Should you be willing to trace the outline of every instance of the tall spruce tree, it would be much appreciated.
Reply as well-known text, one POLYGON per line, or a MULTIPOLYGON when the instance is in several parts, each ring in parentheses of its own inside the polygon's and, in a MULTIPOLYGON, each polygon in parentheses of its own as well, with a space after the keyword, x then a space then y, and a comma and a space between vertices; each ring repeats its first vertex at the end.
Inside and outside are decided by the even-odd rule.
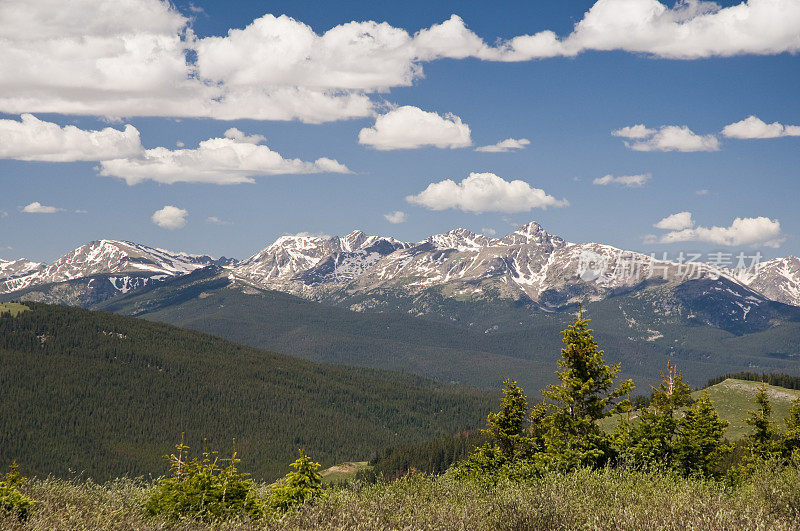
POLYGON ((748 418, 744 421, 753 428, 751 432, 747 437, 746 441, 749 452, 749 458, 753 460, 768 459, 776 456, 778 449, 778 432, 771 418, 772 408, 767 392, 767 386, 763 381, 758 390, 755 400, 759 408, 750 412, 748 418))
POLYGON ((482 431, 490 436, 503 456, 507 459, 514 459, 523 453, 528 444, 528 439, 525 434, 525 426, 528 411, 527 400, 522 390, 515 381, 506 378, 504 382, 503 397, 501 401, 501 410, 497 413, 489 413, 487 417, 487 428, 482 431))
POLYGON ((592 330, 588 328, 589 319, 584 319, 581 308, 572 325, 562 332, 565 346, 561 351, 561 358, 558 362, 560 370, 556 371, 560 384, 548 386, 543 392, 544 396, 552 402, 550 407, 551 413, 546 417, 548 428, 543 438, 547 448, 545 457, 549 465, 567 469, 582 466, 600 466, 612 456, 611 437, 599 427, 598 421, 609 416, 616 411, 618 399, 630 393, 634 388, 633 381, 627 380, 615 389, 613 380, 620 370, 619 364, 610 366, 604 362, 603 352, 593 338, 592 330))
POLYGON ((682 380, 682 373, 678 371, 676 366, 668 362, 666 375, 662 370, 662 382, 657 388, 653 388, 653 396, 650 407, 645 408, 640 411, 638 422, 629 428, 630 432, 625 440, 626 444, 620 445, 620 455, 628 462, 636 466, 669 466, 672 462, 677 434, 681 419, 676 414, 679 409, 686 406, 690 401, 690 387, 682 380))
POLYGON ((731 449, 730 445, 723 442, 723 435, 728 422, 720 419, 707 392, 701 398, 690 407, 679 424, 674 449, 673 466, 686 476, 698 475, 703 476, 711 476, 715 474, 717 465, 720 461, 731 449))
POLYGON ((781 437, 780 446, 781 453, 784 458, 790 458, 796 455, 800 457, 800 398, 793 402, 788 415, 785 421, 785 430, 781 437))

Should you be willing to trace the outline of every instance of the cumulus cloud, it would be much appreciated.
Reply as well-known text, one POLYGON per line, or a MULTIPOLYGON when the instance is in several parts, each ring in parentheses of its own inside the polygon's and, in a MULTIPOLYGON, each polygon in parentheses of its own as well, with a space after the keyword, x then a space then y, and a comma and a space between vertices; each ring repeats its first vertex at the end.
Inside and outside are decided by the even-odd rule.
POLYGON ((759 139, 774 138, 788 136, 800 136, 800 126, 796 125, 784 125, 778 122, 767 124, 756 116, 752 115, 745 119, 728 125, 723 128, 722 132, 723 136, 740 139, 759 139))
MULTIPOLYGON (((213 54, 208 40, 196 38, 188 25, 190 21, 164 0, 129 0, 122 2, 107 0, 73 0, 67 10, 57 0, 8 0, 0 4, 0 37, 4 52, 0 58, 0 113, 45 112, 110 116, 176 116, 227 119, 298 120, 316 122, 367 116, 372 112, 372 101, 361 91, 342 91, 343 87, 320 87, 297 78, 267 82, 258 78, 248 79, 246 71, 235 61, 237 72, 227 72, 223 80, 213 76, 214 69, 220 69, 232 59, 225 53, 213 54)), ((294 35, 264 35, 265 43, 255 50, 232 48, 252 64, 266 64, 264 54, 280 55, 280 38, 293 39, 294 35)), ((284 55, 280 60, 290 62, 292 58, 284 55)))
POLYGON ((656 133, 656 130, 650 129, 642 124, 636 124, 638 125, 629 126, 616 130, 612 131, 611 135, 631 139, 644 139, 656 133))
POLYGON ((224 226, 228 226, 232 225, 232 222, 221 219, 216 216, 211 216, 206 218, 206 222, 212 224, 224 226))
POLYGON ((670 243, 683 242, 705 242, 723 246, 762 245, 770 247, 778 247, 786 240, 781 231, 781 226, 778 220, 765 217, 745 218, 735 218, 729 227, 714 226, 710 227, 694 226, 690 213, 684 212, 666 217, 654 226, 671 231, 656 239, 651 236, 650 242, 670 243))
POLYGON ((607 186, 613 184, 631 188, 637 187, 641 187, 651 178, 651 174, 640 174, 624 176, 615 176, 608 174, 602 177, 596 178, 593 180, 593 184, 596 185, 607 186))
POLYGON ((412 34, 384 22, 354 21, 337 25, 318 35, 309 25, 286 16, 263 15, 241 29, 230 29, 226 34, 197 38, 189 26, 191 20, 163 0, 72 0, 67 10, 59 0, 6 0, 0 4, 2 55, 0 59, 0 112, 17 114, 27 112, 121 116, 173 116, 320 122, 368 116, 374 111, 369 94, 408 85, 423 76, 423 63, 443 58, 462 59, 470 57, 488 61, 521 61, 578 54, 587 50, 621 50, 665 58, 688 59, 745 54, 773 54, 800 51, 800 4, 795 0, 749 0, 723 9, 715 3, 687 0, 669 7, 656 0, 598 0, 565 37, 548 30, 519 36, 489 45, 456 16, 412 34))
POLYGON ((692 227, 694 224, 691 213, 684 211, 667 216, 655 224, 654 227, 666 230, 683 230, 692 227))
POLYGON ((25 213, 50 214, 62 211, 65 209, 52 206, 43 205, 37 201, 29 204, 23 207, 21 211, 25 213))
POLYGON ((151 217, 152 222, 160 227, 170 230, 174 230, 182 228, 186 226, 187 222, 188 211, 171 205, 165 205, 162 209, 155 211, 151 217))
POLYGON ((143 151, 138 130, 131 125, 126 125, 122 131, 110 127, 99 130, 85 130, 69 125, 62 127, 54 123, 43 121, 30 114, 22 114, 20 121, 9 119, 0 119, 0 158, 33 161, 67 162, 76 161, 96 161, 111 158, 135 156, 143 151))
POLYGON ((678 151, 685 152, 708 151, 717 151, 719 147, 719 141, 715 135, 699 135, 695 133, 686 126, 667 125, 657 129, 649 129, 641 125, 636 125, 612 131, 612 135, 638 140, 634 142, 624 142, 628 148, 637 151, 678 151))
POLYGON ((674 59, 694 59, 716 56, 730 56, 744 54, 773 54, 800 51, 800 34, 796 31, 800 18, 800 5, 794 0, 750 0, 724 8, 713 2, 694 0, 678 1, 671 9, 657 0, 598 0, 575 26, 571 34, 560 39, 551 31, 544 31, 531 35, 519 36, 500 44, 493 52, 497 53, 496 60, 519 61, 556 56, 572 56, 587 50, 611 51, 618 50, 674 59))
POLYGON ((456 148, 467 147, 471 145, 470 127, 462 122, 461 118, 449 113, 442 116, 435 112, 428 112, 413 106, 403 106, 394 109, 385 114, 378 116, 373 127, 361 129, 357 138, 360 144, 367 145, 379 150, 413 149, 428 146, 433 146, 439 148, 456 148))
POLYGON ((481 230, 482 234, 484 234, 488 236, 493 236, 497 233, 495 229, 491 228, 482 228, 481 230))
POLYGON ((264 138, 259 135, 248 136, 236 129, 229 129, 224 138, 213 138, 200 142, 198 148, 172 150, 161 147, 146 150, 141 157, 106 160, 100 162, 100 175, 122 178, 131 186, 147 179, 168 184, 180 182, 227 184, 249 183, 254 182, 254 177, 288 174, 335 173, 351 173, 347 167, 335 160, 323 157, 313 162, 285 158, 267 146, 258 144, 264 138))
POLYGON ((531 143, 528 139, 523 138, 519 139, 509 138, 492 145, 481 146, 476 148, 475 151, 482 152, 506 152, 523 149, 531 143))
POLYGON ((403 223, 407 221, 407 213, 400 211, 395 211, 385 214, 384 213, 384 217, 390 224, 398 224, 403 223))
POLYGON ((457 209, 472 213, 495 212, 514 213, 528 211, 534 208, 561 207, 569 204, 565 199, 559 200, 540 189, 531 187, 528 183, 520 180, 507 181, 492 173, 472 173, 458 184, 451 179, 429 184, 427 188, 418 194, 407 196, 406 201, 434 210, 457 209))

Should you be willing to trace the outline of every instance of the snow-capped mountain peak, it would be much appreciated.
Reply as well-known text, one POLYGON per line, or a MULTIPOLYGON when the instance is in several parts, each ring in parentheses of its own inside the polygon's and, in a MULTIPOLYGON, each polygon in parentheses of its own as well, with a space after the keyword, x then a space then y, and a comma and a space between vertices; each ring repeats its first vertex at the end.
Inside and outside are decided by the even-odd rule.
POLYGON ((41 264, 22 274, 8 275, 3 274, 0 278, 0 293, 17 291, 36 285, 62 282, 102 274, 119 274, 121 279, 124 275, 135 274, 140 277, 161 278, 181 275, 216 262, 212 257, 182 253, 172 253, 168 251, 126 241, 104 239, 90 242, 71 251, 48 265, 41 264))
POLYGON ((487 237, 462 228, 458 228, 444 233, 431 236, 424 242, 432 244, 438 249, 442 250, 447 249, 455 249, 460 251, 473 250, 490 245, 494 240, 487 237))
POLYGON ((535 221, 532 221, 523 225, 511 233, 505 236, 500 240, 502 244, 509 245, 515 245, 538 244, 547 243, 552 244, 561 245, 565 242, 559 237, 550 235, 544 228, 535 221))

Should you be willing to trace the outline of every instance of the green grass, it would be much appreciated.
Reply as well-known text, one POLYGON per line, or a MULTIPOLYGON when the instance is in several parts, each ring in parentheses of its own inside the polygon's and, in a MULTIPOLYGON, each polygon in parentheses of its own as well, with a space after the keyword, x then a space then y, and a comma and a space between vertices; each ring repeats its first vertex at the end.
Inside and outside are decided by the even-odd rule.
MULTIPOLYGON (((682 478, 669 474, 608 469, 595 471, 581 470, 567 474, 554 474, 524 482, 506 482, 493 487, 445 476, 436 477, 414 474, 397 481, 372 485, 352 484, 328 489, 323 498, 282 515, 273 515, 257 521, 228 520, 206 524, 189 520, 173 522, 147 516, 142 507, 153 487, 152 483, 127 478, 100 485, 89 481, 35 480, 23 486, 24 492, 38 501, 25 527, 13 520, 0 518, 0 528, 7 529, 279 529, 285 530, 326 529, 476 529, 521 530, 623 529, 702 530, 734 529, 791 530, 800 527, 800 470, 793 468, 777 469, 761 469, 739 487, 727 488, 714 481, 682 478)), ((268 493, 269 485, 260 484, 256 487, 262 497, 268 493)))
MULTIPOLYGON (((694 392, 692 396, 696 399, 704 392, 708 392, 721 418, 730 423, 726 431, 726 437, 730 440, 739 440, 752 429, 745 422, 749 412, 756 409, 755 396, 761 383, 729 378, 720 383, 703 390, 694 392)), ((783 421, 787 416, 792 402, 800 397, 800 391, 767 385, 767 390, 773 409, 773 417, 783 429, 783 421)))
POLYGON ((19 303, 12 302, 8 303, 0 303, 0 314, 5 313, 9 313, 13 317, 25 311, 29 310, 28 306, 19 303))
MULTIPOLYGON (((721 419, 728 421, 729 425, 724 436, 730 441, 737 441, 742 439, 751 429, 744 420, 748 418, 749 412, 756 409, 755 396, 761 383, 752 381, 729 378, 720 383, 692 393, 692 398, 697 399, 707 390, 721 419)), ((800 397, 800 391, 768 385, 768 393, 773 409, 772 417, 780 429, 784 428, 784 420, 788 415, 792 402, 800 397)), ((600 421, 600 425, 607 431, 612 431, 619 422, 619 414, 600 421)), ((634 412, 632 417, 635 421, 636 413, 634 412)))
POLYGON ((343 483, 355 479, 357 473, 370 467, 368 461, 361 461, 359 462, 346 462, 335 465, 324 470, 320 473, 323 480, 323 484, 332 484, 343 483))

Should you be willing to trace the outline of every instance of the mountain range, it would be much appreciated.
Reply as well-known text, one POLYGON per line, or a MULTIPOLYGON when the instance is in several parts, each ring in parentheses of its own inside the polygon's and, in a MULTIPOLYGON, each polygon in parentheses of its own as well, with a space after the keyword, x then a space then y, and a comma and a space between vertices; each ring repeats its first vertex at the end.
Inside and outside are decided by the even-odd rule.
POLYGON ((413 244, 356 231, 346 236, 287 235, 243 261, 172 252, 127 242, 104 240, 90 243, 47 266, 26 261, 2 262, 9 273, 0 283, 0 301, 25 300, 81 306, 159 321, 214 334, 237 342, 321 362, 396 370, 467 385, 492 386, 509 374, 531 389, 549 383, 560 346, 560 331, 568 325, 581 302, 610 361, 622 363, 623 373, 642 384, 655 382, 668 359, 678 360, 691 383, 698 384, 721 373, 750 370, 796 373, 800 350, 800 260, 793 257, 770 260, 755 268, 736 269, 712 263, 667 261, 597 243, 574 244, 552 235, 533 221, 498 239, 457 229, 413 244))
POLYGON ((73 250, 51 264, 41 264, 22 259, 0 262, 0 294, 19 293, 23 298, 88 306, 143 286, 212 265, 224 267, 228 275, 240 282, 346 307, 358 311, 371 309, 404 311, 417 315, 436 314, 442 300, 465 301, 510 301, 535 309, 553 311, 580 301, 597 300, 660 283, 676 287, 695 280, 727 280, 724 288, 738 292, 737 316, 743 322, 762 301, 773 301, 800 307, 800 259, 791 256, 762 262, 756 267, 736 269, 731 258, 724 264, 659 260, 643 254, 596 243, 570 243, 545 231, 537 222, 531 222, 498 239, 460 229, 434 235, 414 244, 387 237, 369 236, 358 230, 344 236, 286 235, 243 261, 168 251, 126 241, 96 240, 73 250))

